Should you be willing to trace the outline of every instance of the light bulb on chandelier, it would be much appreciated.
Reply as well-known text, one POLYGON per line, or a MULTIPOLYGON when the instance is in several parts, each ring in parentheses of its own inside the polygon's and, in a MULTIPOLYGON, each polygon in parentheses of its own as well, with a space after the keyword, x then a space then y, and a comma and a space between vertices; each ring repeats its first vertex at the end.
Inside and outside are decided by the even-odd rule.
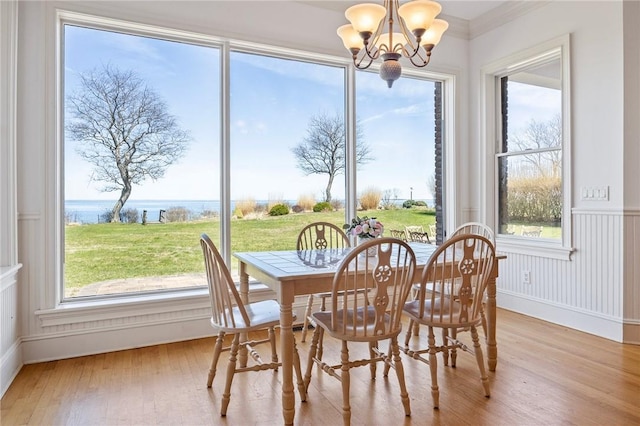
POLYGON ((448 25, 445 20, 435 19, 442 9, 439 3, 429 0, 413 0, 399 6, 399 0, 384 0, 384 6, 368 3, 352 6, 345 11, 345 16, 352 23, 341 26, 337 31, 347 49, 351 52, 354 64, 359 69, 367 69, 377 58, 382 58, 383 62, 380 68, 380 77, 387 82, 389 88, 401 76, 402 68, 399 59, 404 56, 416 67, 424 67, 429 63, 432 50, 439 42, 448 25), (394 32, 394 23, 399 27, 399 32, 394 32))

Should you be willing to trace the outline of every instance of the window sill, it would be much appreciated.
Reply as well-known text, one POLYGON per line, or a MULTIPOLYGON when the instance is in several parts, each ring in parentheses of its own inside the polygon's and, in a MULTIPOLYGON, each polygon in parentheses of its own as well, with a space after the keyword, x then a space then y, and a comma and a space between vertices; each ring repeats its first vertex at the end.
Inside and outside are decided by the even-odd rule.
MULTIPOLYGON (((187 320, 203 317, 203 312, 206 312, 205 316, 210 316, 210 305, 207 287, 198 289, 176 292, 169 292, 102 299, 71 301, 66 301, 51 309, 36 310, 35 314, 39 319, 42 327, 52 327, 85 323, 106 321, 127 318, 140 317, 153 318, 170 315, 174 318, 178 317, 182 320, 187 320)), ((271 291, 263 284, 256 282, 250 284, 250 299, 256 298, 260 299, 264 297, 263 293, 271 291)))
POLYGON ((507 254, 511 253, 539 257, 568 261, 571 260, 571 255, 575 250, 574 248, 564 247, 550 240, 533 240, 515 237, 506 237, 496 236, 496 251, 507 254))

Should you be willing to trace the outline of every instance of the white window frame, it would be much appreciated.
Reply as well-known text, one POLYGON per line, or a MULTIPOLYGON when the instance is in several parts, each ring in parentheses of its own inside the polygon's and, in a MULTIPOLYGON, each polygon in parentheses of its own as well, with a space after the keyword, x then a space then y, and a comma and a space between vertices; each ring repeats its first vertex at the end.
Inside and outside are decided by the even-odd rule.
POLYGON ((503 58, 482 68, 481 73, 481 142, 484 150, 487 166, 483 172, 485 185, 484 204, 482 208, 488 223, 492 224, 494 229, 498 229, 499 222, 498 211, 498 157, 501 137, 500 94, 500 78, 509 75, 546 60, 551 56, 560 53, 561 62, 562 114, 562 189, 563 197, 562 220, 562 235, 560 240, 523 238, 503 235, 496 233, 496 245, 501 252, 531 255, 541 257, 568 260, 574 250, 571 246, 572 238, 572 218, 571 214, 572 196, 571 148, 570 83, 570 36, 567 34, 503 58))
MULTIPOLYGON (((56 212, 47 227, 57 249, 51 258, 50 266, 55 272, 55 277, 43 303, 44 308, 35 313, 48 326, 73 323, 83 323, 96 313, 96 307, 108 317, 121 317, 131 305, 139 309, 147 307, 153 312, 164 312, 164 304, 180 301, 178 305, 172 305, 171 310, 189 309, 194 306, 201 308, 207 304, 207 288, 195 288, 184 291, 136 294, 115 294, 102 297, 77 300, 64 298, 63 266, 64 246, 64 186, 64 172, 62 160, 64 156, 64 127, 62 123, 63 99, 63 62, 61 46, 64 42, 62 28, 66 24, 156 38, 219 48, 221 53, 221 141, 221 165, 223 172, 220 198, 222 210, 227 211, 230 204, 229 182, 230 172, 230 144, 228 108, 229 104, 229 52, 239 51, 334 66, 345 67, 345 112, 347 117, 355 117, 355 74, 355 70, 349 58, 338 57, 229 39, 129 21, 92 15, 63 9, 54 9, 56 28, 55 50, 55 75, 52 79, 56 88, 55 116, 56 152, 49 169, 54 174, 55 196, 49 199, 48 207, 56 212)), ((456 185, 455 176, 456 152, 454 140, 455 129, 454 114, 456 101, 455 92, 456 73, 448 71, 436 72, 430 71, 418 73, 408 70, 407 75, 441 82, 443 86, 443 146, 445 161, 444 170, 445 192, 444 197, 446 223, 454 223, 456 199, 453 189, 456 185)), ((230 262, 230 215, 221 214, 221 250, 226 261, 230 262)), ((355 197, 355 158, 349 158, 352 172, 347 175, 346 183, 347 187, 346 195, 355 197)), ((348 202, 345 211, 347 215, 355 211, 355 201, 348 202)), ((347 140, 347 150, 354 150, 353 142, 347 140)), ((354 120, 348 122, 348 132, 352 133, 354 120)))

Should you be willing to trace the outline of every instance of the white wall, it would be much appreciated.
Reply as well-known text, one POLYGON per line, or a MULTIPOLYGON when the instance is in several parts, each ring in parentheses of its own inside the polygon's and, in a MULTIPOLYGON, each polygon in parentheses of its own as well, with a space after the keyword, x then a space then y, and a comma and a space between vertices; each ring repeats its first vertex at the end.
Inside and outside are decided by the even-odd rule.
MULTIPOLYGON (((633 245, 624 241, 629 238, 638 241, 638 223, 637 198, 625 202, 626 179, 623 166, 626 146, 637 145, 637 137, 632 143, 625 135, 625 106, 632 107, 637 121, 638 103, 625 102, 624 53, 623 38, 623 2, 592 2, 552 2, 474 39, 470 42, 471 104, 478 109, 471 111, 471 125, 478 132, 471 132, 470 145, 479 146, 482 111, 480 104, 481 82, 479 70, 486 65, 510 55, 565 34, 571 36, 571 101, 573 214, 571 219, 573 235, 571 243, 576 250, 569 261, 506 252, 508 259, 501 265, 498 296, 500 306, 616 340, 640 343, 637 332, 639 326, 638 299, 628 300, 634 294, 629 290, 638 288, 638 273, 630 269, 625 257, 636 256, 633 245), (584 201, 579 198, 583 186, 606 186, 610 188, 610 199, 606 201, 584 201), (531 285, 521 284, 521 270, 531 270, 531 285)), ((478 195, 467 200, 472 205, 481 205, 478 195)), ((481 164, 475 163, 471 175, 481 172, 481 164)), ((631 20, 625 21, 625 26, 638 24, 637 15, 631 20)), ((480 187, 473 194, 483 194, 480 187)))

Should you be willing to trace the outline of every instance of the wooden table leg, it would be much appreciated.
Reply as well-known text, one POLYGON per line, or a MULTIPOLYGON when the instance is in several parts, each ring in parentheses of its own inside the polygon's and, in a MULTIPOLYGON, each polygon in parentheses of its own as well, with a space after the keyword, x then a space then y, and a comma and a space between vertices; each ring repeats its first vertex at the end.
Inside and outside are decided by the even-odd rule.
POLYGON ((496 328, 496 310, 497 306, 496 301, 496 279, 498 271, 497 262, 496 262, 492 276, 488 283, 487 290, 488 299, 487 302, 487 325, 488 329, 487 344, 488 367, 490 371, 495 371, 497 363, 497 351, 496 328))
MULTIPOLYGON (((242 301, 245 305, 249 303, 249 283, 248 285, 249 277, 246 271, 246 265, 242 262, 239 263, 240 287, 239 291, 240 293, 240 297, 242 301)), ((247 366, 248 358, 248 354, 246 346, 242 345, 239 349, 238 356, 238 362, 241 369, 247 366)), ((247 333, 240 333, 240 341, 247 341, 248 338, 247 333)))
POLYGON ((284 421, 285 425, 292 425, 294 421, 295 411, 295 401, 293 381, 293 357, 294 347, 293 322, 292 308, 293 300, 293 294, 287 297, 283 294, 280 303, 280 327, 282 370, 282 404, 284 421))

